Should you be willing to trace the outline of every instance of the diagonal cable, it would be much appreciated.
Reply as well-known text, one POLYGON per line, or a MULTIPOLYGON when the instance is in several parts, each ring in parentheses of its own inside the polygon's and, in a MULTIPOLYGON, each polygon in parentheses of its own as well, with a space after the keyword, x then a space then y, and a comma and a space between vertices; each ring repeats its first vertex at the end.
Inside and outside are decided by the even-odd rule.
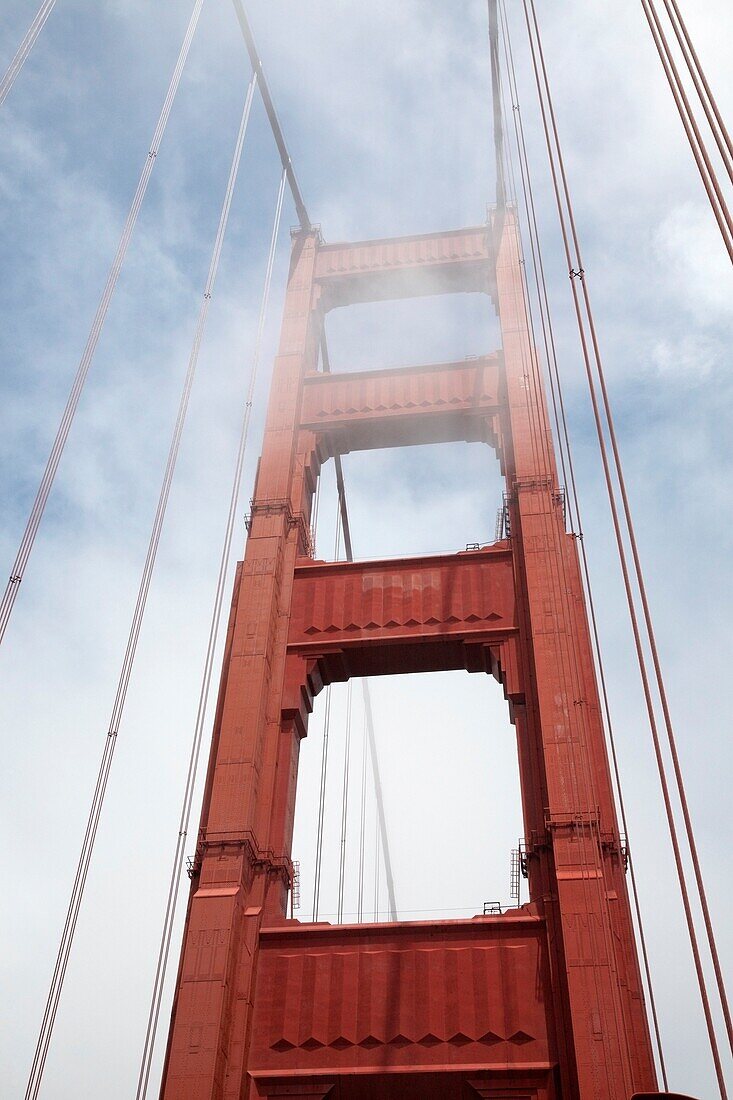
POLYGON ((245 399, 228 514, 220 562, 196 718, 171 874, 142 1057, 135 1100, 145 1100, 147 1093, 178 898, 180 878, 183 864, 210 689, 216 645, 218 637, 234 528, 239 498, 253 402, 253 396, 259 362, 284 196, 285 176, 283 172, 279 187, 255 345, 245 399))
POLYGON ((0 81, 0 106, 4 103, 21 69, 32 49, 57 0, 44 0, 41 5, 8 68, 0 81))
POLYGON ((36 1100, 41 1083, 82 901, 130 680, 175 469, 213 289, 218 269, 238 165, 252 103, 256 81, 253 77, 249 87, 237 141, 235 156, 218 228, 198 321, 183 387, 141 578, 94 793, 53 974, 26 1091, 26 1100, 36 1100))
MULTIPOLYGON (((555 337, 546 284, 542 249, 537 222, 532 181, 519 99, 510 32, 504 1, 501 0, 502 26, 510 96, 531 250, 532 263, 539 307, 559 445, 565 484, 568 484, 565 460, 566 452, 570 491, 569 510, 573 516, 572 501, 577 519, 577 538, 588 600, 588 607, 600 684, 608 738, 615 778, 619 809, 624 833, 628 839, 628 826, 614 731, 607 688, 588 560, 585 544, 581 512, 575 477, 573 457, 566 416, 562 384, 556 351, 555 337)), ((664 1088, 667 1089, 667 1074, 643 919, 637 885, 634 860, 629 850, 627 856, 632 888, 632 894, 658 1057, 664 1088)))
POLYGON ((132 235, 145 195, 195 32, 204 0, 196 0, 146 159, 107 280, 43 475, 32 507, 0 606, 0 645, 4 637, 48 498, 100 337, 114 291, 125 259, 132 235))
MULTIPOLYGON (((398 921, 394 882, 386 823, 381 777, 377 752, 370 690, 367 678, 362 678, 362 689, 376 800, 378 824, 382 851, 384 859, 388 894, 388 901, 391 921, 398 921)), ((334 458, 339 506, 347 561, 354 562, 353 550, 343 474, 343 469, 340 454, 336 453, 334 458)), ((331 372, 325 335, 325 331, 321 333, 321 351, 324 371, 331 372)))
POLYGON ((686 873, 682 857, 659 735, 636 603, 633 593, 617 500, 591 361, 591 348, 598 380, 633 562, 669 745, 672 756, 685 825, 717 983, 728 1027, 730 1027, 725 987, 719 967, 714 932, 707 904, 667 703, 664 682, 659 662, 619 451, 583 264, 541 41, 534 0, 522 0, 555 195, 593 413, 638 662, 687 927, 718 1086, 722 1100, 727 1096, 725 1080, 690 901, 686 873), (575 281, 580 282, 580 295, 575 281))

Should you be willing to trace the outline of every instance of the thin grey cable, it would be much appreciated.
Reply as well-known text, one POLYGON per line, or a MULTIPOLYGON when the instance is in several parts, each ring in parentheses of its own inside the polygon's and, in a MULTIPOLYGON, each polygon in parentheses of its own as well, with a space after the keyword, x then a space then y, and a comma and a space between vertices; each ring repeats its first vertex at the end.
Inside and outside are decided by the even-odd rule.
POLYGON ((142 205, 197 25, 204 0, 195 0, 194 7, 168 89, 165 100, 107 280, 43 475, 21 541, 0 606, 0 645, 4 637, 48 498, 99 340, 109 307, 127 252, 140 209, 142 205))
MULTIPOLYGON (((382 849, 384 857, 390 919, 397 921, 397 909, 393 876, 379 764, 377 752, 370 691, 368 678, 362 678, 362 689, 375 791, 382 849)), ((334 457, 340 515, 344 534, 344 543, 348 562, 354 560, 341 457, 337 452, 334 457)))
MULTIPOLYGON (((544 270, 544 263, 531 182, 531 176, 516 78, 510 32, 504 1, 501 0, 502 28, 510 99, 514 116, 514 127, 531 248, 531 254, 549 375, 553 391, 557 388, 558 401, 555 411, 556 430, 561 447, 564 438, 570 481, 565 477, 577 519, 578 541, 588 604, 593 643, 603 703, 603 711, 616 784, 616 793, 624 833, 628 837, 627 819, 601 647, 597 624, 593 591, 584 537, 580 502, 575 480, 573 457, 565 411, 563 392, 544 270)), ((658 1057, 664 1088, 668 1087, 663 1045, 659 1026, 654 989, 633 859, 628 851, 627 856, 632 888, 632 895, 658 1057)))
POLYGON ((40 7, 0 83, 0 107, 3 104, 50 14, 57 0, 44 0, 40 7))
MULTIPOLYGON (((314 922, 318 920, 322 863, 326 788, 331 708, 332 684, 327 684, 325 691, 325 702, 323 736, 317 831, 316 856, 314 876, 314 890, 313 913, 312 918, 314 922)), ((341 514, 337 512, 334 551, 334 560, 338 560, 340 552, 341 522, 341 514)))
MULTIPOLYGON (((259 362, 284 196, 284 175, 279 187, 255 344, 244 406, 224 541, 220 561, 196 718, 167 898, 143 1052, 141 1058, 136 1100, 144 1100, 147 1094, 175 917, 179 894, 180 875, 183 864, 208 702, 214 658, 218 636, 232 541, 251 416, 253 393, 259 362)), ((250 106, 256 77, 252 79, 246 100, 250 106)))
POLYGON ((319 919, 320 887, 322 864, 323 836, 325 805, 325 795, 328 759, 328 747, 330 728, 331 698, 331 683, 325 688, 324 718, 318 812, 316 854, 314 877, 314 894, 312 918, 315 923, 319 919))
POLYGON ((367 771, 368 737, 366 723, 366 713, 364 715, 362 738, 361 779, 360 800, 359 864, 358 871, 358 922, 361 923, 363 919, 364 903, 365 844, 366 838, 367 771))
POLYGON ((353 692, 353 681, 349 679, 347 694, 347 708, 344 753, 341 828, 339 860, 338 903, 338 921, 342 924, 344 903, 348 821, 348 803, 350 772, 350 759, 353 692))
MULTIPOLYGON (((379 918, 379 888, 380 866, 381 840, 381 836, 379 812, 377 805, 375 817, 375 850, 374 873, 374 923, 378 922, 379 918)), ((396 921, 396 913, 393 917, 396 921)))
MULTIPOLYGON (((50 987, 26 1092, 26 1100, 35 1100, 40 1087, 80 910, 120 726, 123 714, 166 512, 210 303, 219 263, 236 175, 236 170, 229 181, 185 378, 138 591, 97 780, 50 987)), ((249 89, 236 151, 237 168, 256 83, 253 79, 249 89)))
MULTIPOLYGON (((371 695, 368 678, 362 678, 362 688, 377 807, 378 820, 385 863, 385 869, 391 920, 397 921, 397 909, 384 804, 371 705, 371 695)), ((344 543, 347 561, 353 562, 354 558, 342 465, 340 453, 335 452, 334 460, 340 516, 344 535, 344 543)), ((324 373, 330 373, 330 364, 324 328, 321 333, 321 354, 324 373)))

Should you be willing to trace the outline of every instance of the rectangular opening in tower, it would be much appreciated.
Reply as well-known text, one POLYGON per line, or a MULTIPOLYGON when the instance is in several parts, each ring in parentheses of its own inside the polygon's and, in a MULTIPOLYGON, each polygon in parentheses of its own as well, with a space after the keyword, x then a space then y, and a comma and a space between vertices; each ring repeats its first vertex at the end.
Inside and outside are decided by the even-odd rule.
MULTIPOLYGON (((497 527, 497 513, 502 508, 504 482, 494 451, 485 444, 461 442, 352 452, 342 457, 352 539, 355 558, 370 558, 463 551, 467 546, 486 545, 494 541, 497 527)), ((326 462, 322 468, 316 537, 316 557, 330 561, 334 555, 338 503, 333 462, 326 462)), ((345 557, 341 539, 340 557, 345 557)))
POLYGON ((437 294, 424 297, 362 303, 331 311, 326 318, 326 329, 332 371, 366 370, 451 361, 484 354, 501 347, 499 325, 490 298, 483 293, 460 293, 448 295, 437 294))
MULTIPOLYGON (((511 855, 522 829, 516 738, 500 685, 487 675, 457 671, 371 678, 369 684, 398 916, 401 921, 463 919, 484 913, 485 902, 499 902, 504 909, 515 904, 510 889, 511 855)), ((390 920, 385 864, 380 844, 372 764, 368 749, 361 681, 355 679, 350 685, 335 683, 316 698, 307 739, 301 744, 293 850, 300 867, 301 908, 293 916, 310 922, 316 909, 319 921, 350 924, 390 920), (315 886, 319 857, 319 812, 323 803, 319 890, 315 886), (325 781, 322 788, 325 737, 327 741, 325 781)))

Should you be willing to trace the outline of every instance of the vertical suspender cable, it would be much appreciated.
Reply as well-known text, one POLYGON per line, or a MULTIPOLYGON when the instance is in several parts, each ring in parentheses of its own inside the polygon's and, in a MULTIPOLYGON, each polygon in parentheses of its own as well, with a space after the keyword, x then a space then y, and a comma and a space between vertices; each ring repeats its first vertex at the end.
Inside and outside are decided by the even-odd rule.
MULTIPOLYGON (((390 920, 397 921, 397 912, 395 892, 384 805, 371 702, 371 695, 367 678, 362 678, 362 688, 377 809, 378 826, 380 831, 381 845, 384 856, 390 916, 390 920)), ((337 452, 334 459, 340 514, 344 535, 344 541, 347 561, 351 562, 354 560, 341 457, 337 452)), ((325 331, 322 331, 321 344, 321 352, 324 370, 329 373, 330 369, 325 331)))
POLYGON ((374 874, 374 906, 373 911, 375 924, 379 919, 379 888, 380 866, 381 844, 381 832, 378 811, 375 817, 375 851, 374 874))
POLYGON ((363 920, 364 906, 364 882, 366 835, 367 770, 368 741, 366 723, 366 716, 364 716, 362 740, 360 807, 359 850, 357 917, 360 924, 363 920))
MULTIPOLYGON (((320 890, 322 867, 323 844, 329 740, 332 696, 332 684, 327 684, 325 691, 324 719, 318 813, 315 868, 314 873, 314 897, 312 918, 314 922, 318 920, 320 900, 320 890)), ((341 514, 337 512, 334 551, 334 560, 338 560, 340 553, 341 531, 341 514)))
POLYGON ((195 0, 194 7, 167 92, 163 106, 111 268, 91 328, 34 503, 32 507, 0 606, 0 643, 2 643, 45 507, 99 340, 105 320, 149 182, 201 12, 203 0, 195 0))
POLYGON ((496 168, 496 205, 499 210, 503 210, 506 205, 506 187, 504 169, 504 131, 502 123, 501 102, 500 72, 498 42, 498 17, 497 0, 487 0, 488 10, 489 36, 489 45, 491 68, 493 120, 493 128, 496 168))
POLYGON ((678 7, 676 0, 663 0, 665 8, 693 83, 729 178, 733 181, 733 164, 731 157, 733 146, 703 71, 678 7))
POLYGON ((144 1100, 147 1093, 178 898, 179 889, 207 710, 215 652, 219 631, 234 529, 239 499, 252 410, 254 389, 257 376, 282 210, 286 179, 283 171, 278 191, 255 343, 243 410, 235 469, 218 575, 194 730, 170 880, 147 1027, 135 1100, 144 1100))
POLYGON ((666 776, 636 611, 605 442, 576 281, 580 282, 592 342, 594 358, 603 396, 604 408, 614 455, 614 463, 622 496, 624 511, 655 669, 676 773, 697 881, 722 1003, 726 1012, 727 1001, 718 966, 714 935, 707 908, 680 771, 677 765, 676 751, 656 649, 621 466, 597 339, 572 209, 534 4, 534 0, 523 0, 525 16, 552 174, 586 371, 621 567, 649 720, 690 941, 720 1094, 724 1099, 727 1094, 695 928, 666 776), (575 262, 572 258, 562 197, 563 195, 574 244, 575 262), (556 160, 563 186, 557 178, 556 160), (554 137, 554 148, 550 138, 550 126, 554 137), (530 21, 531 8, 534 35, 530 21))
MULTIPOLYGON (((614 420, 591 305, 587 280, 583 276, 579 281, 589 328, 596 368, 623 510, 642 607, 643 615, 667 737, 701 908, 729 1043, 733 1051, 733 1028, 725 984, 719 959, 715 934, 697 850, 695 835, 686 795, 686 791, 669 708, 665 682, 657 649, 655 631, 647 596, 645 582, 616 434, 614 420)), ((551 121, 568 213, 568 218, 579 269, 583 272, 583 264, 575 219, 560 145, 533 0, 531 1, 536 32, 551 121)))
MULTIPOLYGON (((539 361, 534 344, 521 349, 522 369, 532 387, 527 388, 525 408, 529 419, 529 437, 536 469, 548 477, 554 475, 546 443, 544 422, 540 422, 539 413, 542 403, 539 361)), ((592 1070, 596 1088, 602 1088, 601 1075, 606 1077, 606 1088, 610 1087, 610 1068, 613 1057, 611 1046, 611 1022, 615 1026, 620 1045, 624 1040, 620 1026, 620 1006, 615 988, 612 1001, 613 1021, 609 1017, 609 1006, 605 999, 598 1000, 603 1049, 594 1052, 592 1070)), ((593 780, 587 747, 584 711, 579 709, 579 736, 576 749, 572 749, 573 766, 569 775, 573 796, 580 805, 597 805, 593 790, 593 780)), ((583 827, 579 829, 581 880, 586 905, 590 904, 590 894, 594 891, 603 896, 600 881, 593 872, 600 856, 600 836, 591 824, 590 838, 583 827)), ((599 972, 607 965, 612 965, 613 947, 608 921, 602 921, 598 931, 604 942, 598 944, 596 934, 592 935, 591 947, 592 971, 596 998, 600 999, 599 972)), ((519 265, 512 278, 515 309, 526 311, 530 334, 534 329, 532 309, 523 270, 521 241, 517 238, 519 265)), ((555 562, 556 580, 562 607, 555 600, 556 612, 570 619, 573 613, 568 600, 568 583, 563 554, 555 562)), ((560 653, 559 671, 567 687, 582 683, 582 673, 573 649, 567 654, 560 653)), ((544 515, 542 522, 545 537, 558 547, 559 528, 544 515)), ((583 991, 584 1011, 590 1012, 589 989, 583 991)))
POLYGON ((348 801, 350 770, 351 731, 352 721, 353 687, 353 680, 349 680, 347 692, 347 707, 344 750, 341 827, 339 861, 338 904, 337 918, 339 923, 343 923, 346 860, 348 817, 348 801))
POLYGON ((731 158, 733 158, 733 145, 714 96, 708 82, 678 5, 677 0, 663 0, 700 100, 729 175, 733 179, 731 168, 731 158))
POLYGON ((0 106, 4 103, 21 69, 32 49, 57 0, 44 0, 21 43, 8 68, 0 81, 0 106))
MULTIPOLYGON (((529 346, 528 362, 523 348, 522 353, 523 370, 532 382, 534 395, 527 394, 527 414, 529 418, 530 438, 538 471, 542 469, 547 476, 552 472, 545 441, 543 425, 538 421, 538 411, 542 404, 539 360, 533 346, 529 346)), ((576 799, 586 798, 589 805, 594 805, 593 782, 583 728, 585 724, 582 709, 580 713, 581 734, 579 744, 581 773, 571 772, 576 799), (579 778, 585 788, 585 794, 580 789, 579 778)), ((594 1059, 593 1072, 595 1081, 600 1084, 600 1076, 603 1072, 608 1079, 612 1056, 607 1037, 610 1033, 607 1017, 608 1006, 601 1000, 600 1005, 605 1051, 594 1059)), ((514 282, 514 292, 517 309, 525 309, 531 333, 533 329, 532 310, 521 257, 521 245, 519 241, 520 263, 514 282)), ((498 68, 498 38, 496 0, 489 0, 489 34, 491 46, 492 72, 498 68)), ((605 957, 611 963, 613 948, 610 926, 604 921, 601 932, 605 957)), ((569 658, 569 667, 562 667, 561 674, 569 684, 568 676, 577 680, 582 675, 571 651, 569 658)), ((596 859, 588 852, 585 831, 580 831, 582 857, 581 862, 587 872, 596 859)), ((614 995, 612 1007, 619 1043, 623 1043, 618 997, 614 995)), ((572 613, 567 601, 567 577, 559 575, 557 579, 566 604, 561 613, 569 617, 572 613)), ((594 888, 601 892, 596 876, 583 873, 583 891, 587 894, 594 888)), ((604 965, 595 949, 592 953, 594 961, 593 975, 597 998, 600 994, 598 983, 598 971, 604 965)), ((546 538, 557 539, 557 532, 552 524, 548 526, 545 518, 546 538)), ((506 215, 502 208, 498 206, 495 221, 503 221, 506 215)), ((562 554, 559 560, 559 573, 565 574, 562 554)), ((504 144, 494 134, 498 152, 504 144)), ((600 847, 600 836, 595 842, 600 847)), ((568 663, 561 660, 561 666, 568 663)))
MULTIPOLYGON (((577 279, 584 280, 584 273, 579 260, 577 270, 573 267, 557 173, 555 151, 551 143, 545 96, 551 111, 551 101, 547 77, 543 64, 544 90, 541 84, 534 40, 531 30, 527 0, 524 0, 524 9, 550 164, 568 265, 579 333, 612 515, 617 544, 648 715, 660 776, 672 842, 693 955, 721 1097, 726 1095, 715 1034, 710 1014, 706 983, 700 960, 692 914, 690 909, 686 883, 667 786, 665 769, 657 734, 656 722, 638 625, 616 505, 615 492, 611 478, 594 383, 591 371, 589 352, 576 284, 577 279)), ((530 0, 536 33, 538 29, 533 4, 530 0)), ((563 171, 564 189, 566 184, 563 171)))
POLYGON ((314 895, 312 917, 313 922, 318 921, 320 900, 320 888, 322 864, 323 837, 325 806, 325 797, 328 759, 328 747, 330 728, 331 700, 331 684, 325 688, 324 718, 318 812, 316 851, 314 877, 314 895))
MULTIPOLYGON (((580 504, 575 481, 573 458, 565 412, 562 385, 556 353, 554 333, 544 273, 542 250, 536 217, 530 168, 524 135, 523 121, 520 107, 509 27, 504 4, 502 0, 502 17, 504 46, 519 162, 530 237, 532 260, 550 378, 552 383, 554 374, 553 398, 559 442, 564 441, 570 477, 571 496, 578 525, 578 538, 585 582, 609 742, 624 833, 628 836, 628 828, 609 701, 588 562, 584 539, 580 504), (558 395, 557 407, 554 396, 555 387, 558 395)), ((664 1088, 668 1088, 665 1060, 639 897, 633 858, 629 850, 627 856, 631 880, 633 898, 657 1050, 664 1088)))
MULTIPOLYGON (((394 882, 388 838, 380 771, 375 738, 371 696, 367 678, 362 678, 362 690, 373 775, 381 842, 381 848, 384 858, 390 920, 397 921, 397 911, 394 882)), ((340 457, 337 453, 334 457, 335 462, 339 501, 343 527, 347 561, 353 561, 353 550, 347 508, 342 466, 340 457)))
MULTIPOLYGON (((578 522, 578 537, 584 573, 608 734, 615 775, 623 828, 627 832, 626 814, 621 785, 613 730, 586 552, 582 532, 582 520, 574 473, 573 461, 565 413, 561 380, 556 356, 554 335, 544 275, 544 266, 534 204, 533 192, 518 96, 509 29, 505 10, 502 3, 504 44, 524 198, 527 214, 536 287, 551 383, 554 375, 553 397, 559 441, 564 441, 570 475, 571 496, 578 522), (558 394, 558 404, 555 403, 555 386, 558 394)), ((653 987, 633 861, 630 854, 628 858, 631 877, 633 896, 659 1061, 665 1089, 667 1085, 666 1069, 653 987)))
POLYGON ((733 261, 733 222, 697 124, 658 15, 652 0, 641 0, 643 9, 681 120, 722 237, 730 257, 733 261))
POLYGON ((388 905, 389 909, 389 919, 394 922, 398 920, 393 872, 388 838, 381 780, 374 728, 371 695, 366 678, 362 678, 362 690, 366 719, 377 811, 377 820, 380 837, 380 849, 384 858, 388 905))
MULTIPOLYGON (((82 901, 121 721, 125 704, 172 483, 213 288, 219 263, 234 184, 234 180, 230 177, 221 218, 217 232, 209 272, 182 391, 145 561, 142 573, 103 752, 54 971, 26 1093, 26 1100, 35 1100, 40 1086, 82 901)), ((245 113, 237 145, 237 166, 256 83, 253 79, 248 90, 245 113)))

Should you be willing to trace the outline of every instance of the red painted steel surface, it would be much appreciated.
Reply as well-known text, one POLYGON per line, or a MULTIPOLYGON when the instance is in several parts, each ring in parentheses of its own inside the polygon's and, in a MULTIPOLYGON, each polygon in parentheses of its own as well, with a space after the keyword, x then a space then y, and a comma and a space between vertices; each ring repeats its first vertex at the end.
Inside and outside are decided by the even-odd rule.
POLYGON ((454 1074, 484 1076, 510 1083, 518 1072, 545 1090, 552 1078, 553 1062, 543 1001, 550 989, 545 927, 540 918, 519 912, 503 916, 426 924, 328 926, 288 924, 261 932, 257 999, 250 1052, 250 1067, 260 1095, 268 1095, 271 1084, 294 1079, 336 1084, 339 1070, 359 1073, 367 1080, 390 1070, 421 1075, 449 1068, 454 1074))
POLYGON ((314 231, 295 235, 282 330, 244 560, 237 572, 161 1096, 166 1100, 252 1100, 264 1097, 330 1097, 337 1100, 490 1097, 494 1100, 623 1100, 656 1086, 574 536, 566 534, 543 387, 525 313, 514 215, 508 212, 494 272, 487 227, 417 238, 324 247, 314 231), (531 903, 501 917, 468 921, 349 927, 302 925, 285 919, 299 750, 315 695, 332 679, 454 667, 493 674, 502 682, 516 726, 531 903), (481 438, 495 447, 506 478, 511 539, 480 551, 395 561, 327 563, 308 560, 310 511, 321 463, 338 450, 396 440, 398 423, 403 442, 481 438), (495 296, 502 331, 503 353, 473 362, 325 378, 315 373, 324 311, 350 302, 432 292, 482 290, 495 296))
POLYGON ((498 427, 500 365, 498 354, 454 363, 340 374, 314 373, 305 379, 301 420, 301 427, 326 435, 330 454, 369 449, 464 440, 496 443, 498 427))
POLYGON ((322 298, 321 305, 324 310, 355 303, 464 291, 493 293, 493 253, 488 226, 480 226, 449 232, 353 243, 341 243, 320 246, 315 275, 322 298))

